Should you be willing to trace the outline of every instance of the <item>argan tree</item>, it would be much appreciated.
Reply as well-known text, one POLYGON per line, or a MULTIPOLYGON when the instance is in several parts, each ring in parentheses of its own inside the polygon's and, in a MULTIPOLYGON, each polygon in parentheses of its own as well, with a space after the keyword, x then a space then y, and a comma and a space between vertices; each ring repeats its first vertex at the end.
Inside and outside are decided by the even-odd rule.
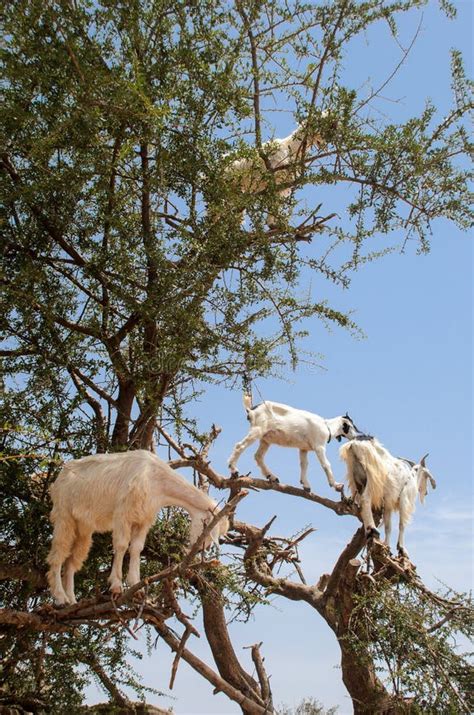
MULTIPOLYGON (((394 230, 427 252, 432 222, 445 217, 464 230, 470 226, 465 158, 470 149, 464 120, 472 104, 460 54, 452 52, 453 109, 442 118, 428 101, 422 113, 399 125, 371 111, 381 89, 357 90, 345 83, 342 65, 353 40, 376 23, 388 25, 395 39, 398 17, 425 4, 424 0, 322 0, 315 3, 241 0, 91 2, 87 0, 18 0, 4 6, 2 146, 3 337, 2 470, 1 624, 3 629, 0 704, 12 712, 80 712, 84 684, 91 674, 111 696, 107 712, 157 711, 129 700, 120 689, 129 684, 144 702, 147 694, 128 665, 135 622, 161 637, 176 654, 172 681, 181 658, 249 714, 273 713, 272 695, 259 646, 252 648, 256 677, 249 675, 237 659, 225 622, 229 598, 246 615, 270 593, 309 604, 327 621, 340 645, 342 676, 357 713, 469 712, 469 664, 450 644, 450 634, 468 631, 467 606, 462 596, 433 594, 420 582, 409 562, 394 559, 377 541, 372 545, 370 567, 362 569, 358 557, 366 542, 360 527, 328 575, 310 587, 295 557, 304 533, 278 541, 267 533, 270 527, 239 522, 239 500, 252 498, 252 489, 273 489, 290 499, 306 499, 345 518, 359 519, 358 506, 249 476, 232 479, 209 464, 208 452, 219 431, 191 420, 193 398, 211 382, 240 386, 244 377, 266 376, 286 364, 295 366, 309 316, 355 330, 348 316, 298 290, 302 270, 347 288, 351 271, 388 250, 394 230), (110 563, 110 538, 98 536, 78 583, 79 604, 54 610, 45 587, 45 560, 50 538, 48 488, 64 460, 95 452, 155 448, 160 439, 169 447, 172 466, 192 469, 201 487, 221 490, 234 523, 227 538, 234 560, 200 559, 185 553, 187 519, 178 511, 162 515, 146 544, 142 590, 131 589, 113 602, 106 592, 106 573, 110 563), (215 669, 192 654, 193 622, 180 610, 183 597, 199 602, 215 669), (272 140, 300 126, 304 139, 291 166, 271 165, 272 140), (244 158, 258 167, 259 187, 235 181, 233 162, 244 158), (275 124, 275 106, 288 110, 287 125, 275 124), (344 220, 331 204, 331 195, 346 201, 344 220), (289 575, 296 565, 302 579, 297 583, 289 575), (166 622, 182 624, 180 637, 166 622), (286 562, 288 578, 275 574, 286 562)), ((454 8, 444 0, 439 11, 453 18, 454 8)))

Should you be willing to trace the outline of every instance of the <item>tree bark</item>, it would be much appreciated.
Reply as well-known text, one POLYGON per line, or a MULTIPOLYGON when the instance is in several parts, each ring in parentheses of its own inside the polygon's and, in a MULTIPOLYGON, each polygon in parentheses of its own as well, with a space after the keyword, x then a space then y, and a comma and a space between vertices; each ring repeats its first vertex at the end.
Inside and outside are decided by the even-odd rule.
POLYGON ((117 414, 111 442, 113 447, 128 446, 129 428, 131 417, 131 412, 135 395, 135 390, 133 381, 129 378, 119 378, 119 391, 116 408, 117 414))
MULTIPOLYGON (((207 639, 220 675, 225 681, 244 694, 246 698, 253 701, 260 706, 266 706, 258 684, 242 667, 236 656, 228 631, 225 616, 223 599, 220 593, 206 585, 196 579, 195 583, 200 594, 203 611, 203 621, 207 639)), ((250 715, 250 711, 245 706, 241 704, 243 715, 250 715)))

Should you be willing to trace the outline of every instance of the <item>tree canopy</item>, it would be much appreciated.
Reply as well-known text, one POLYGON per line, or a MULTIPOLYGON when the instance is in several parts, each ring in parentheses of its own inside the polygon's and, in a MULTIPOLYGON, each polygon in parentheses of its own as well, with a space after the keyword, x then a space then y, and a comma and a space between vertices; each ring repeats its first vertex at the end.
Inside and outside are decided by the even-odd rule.
MULTIPOLYGON (((344 516, 358 516, 358 507, 250 477, 230 480, 208 464, 208 449, 219 433, 190 419, 188 405, 212 381, 241 387, 242 378, 267 375, 298 360, 308 317, 357 331, 350 317, 301 289, 303 270, 346 288, 352 271, 390 249, 393 234, 427 252, 433 221, 445 217, 464 230, 471 225, 466 158, 470 150, 465 118, 473 103, 460 52, 452 52, 453 109, 442 118, 428 101, 420 115, 398 124, 371 109, 383 86, 369 91, 344 84, 344 65, 352 40, 378 23, 386 23, 396 38, 398 17, 425 4, 424 0, 291 2, 242 0, 96 2, 20 0, 4 8, 5 40, 2 55, 5 100, 1 118, 3 292, 0 324, 3 336, 2 469, 2 577, 4 670, 0 701, 59 712, 81 705, 85 669, 100 681, 117 707, 135 707, 120 693, 120 684, 129 683, 146 696, 127 664, 130 618, 142 619, 188 662, 249 713, 271 712, 271 696, 258 647, 253 653, 258 682, 241 669, 228 637, 223 613, 231 593, 246 614, 268 591, 308 602, 327 620, 341 644, 343 676, 358 712, 397 712, 383 707, 416 707, 410 700, 419 682, 387 663, 394 692, 377 678, 375 664, 384 654, 376 649, 375 631, 393 642, 393 634, 382 620, 389 611, 414 633, 412 596, 430 599, 411 569, 381 550, 371 583, 353 563, 365 542, 360 529, 339 559, 325 589, 274 578, 273 571, 282 561, 292 565, 298 537, 288 539, 284 558, 264 530, 239 522, 237 510, 229 542, 240 555, 235 565, 210 561, 205 569, 180 567, 187 522, 179 512, 164 515, 149 538, 143 571, 149 577, 170 569, 153 587, 153 604, 137 606, 125 597, 114 604, 100 594, 110 558, 110 540, 98 536, 81 578, 82 610, 48 611, 44 577, 50 530, 48 488, 64 460, 96 452, 154 448, 159 438, 169 445, 172 466, 193 468, 203 489, 211 485, 236 498, 245 486, 278 490, 295 497, 309 499, 344 516), (194 627, 180 612, 177 596, 192 595, 203 607, 206 633, 220 674, 211 673, 184 646, 194 627), (283 135, 278 107, 285 107, 288 135, 299 124, 307 134, 292 166, 271 167, 272 140, 283 135), (367 642, 346 618, 366 608, 364 597, 376 584, 382 606, 367 642), (233 162, 243 159, 262 164, 266 180, 257 191, 231 180, 233 162), (181 642, 164 621, 174 616, 186 627, 181 642), (344 198, 344 216, 319 196, 344 198), (409 584, 395 599, 384 591, 396 581, 409 584), (323 140, 311 145, 312 132, 323 140)), ((416 653, 436 650, 437 676, 454 684, 434 694, 424 693, 428 708, 456 712, 467 706, 466 663, 426 637, 416 653)), ((447 628, 466 628, 446 613, 466 612, 460 596, 450 600, 435 596, 422 619, 427 630, 446 618, 447 628)), ((443 0, 439 11, 453 17, 454 6, 443 0)))

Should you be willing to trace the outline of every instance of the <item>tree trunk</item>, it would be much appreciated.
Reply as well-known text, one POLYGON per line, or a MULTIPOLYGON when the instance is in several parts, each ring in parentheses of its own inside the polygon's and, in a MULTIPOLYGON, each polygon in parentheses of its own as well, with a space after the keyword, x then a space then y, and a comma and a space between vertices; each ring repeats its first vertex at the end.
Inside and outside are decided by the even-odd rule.
POLYGON ((119 392, 117 400, 117 415, 112 437, 112 447, 126 447, 128 444, 129 428, 131 417, 131 412, 135 395, 134 382, 130 379, 119 378, 119 392))
POLYGON ((349 639, 352 629, 356 626, 350 621, 355 607, 354 594, 358 592, 357 579, 361 577, 359 573, 360 563, 357 559, 351 559, 347 563, 339 583, 336 595, 331 604, 331 610, 326 609, 326 619, 336 634, 341 651, 341 666, 343 682, 351 697, 355 715, 399 715, 412 712, 411 702, 401 700, 397 697, 389 694, 377 676, 374 664, 371 659, 364 660, 353 648, 349 639), (334 620, 334 608, 335 606, 337 615, 334 620))
MULTIPOLYGON (((240 665, 230 639, 225 618, 223 598, 216 590, 205 586, 201 583, 196 583, 202 601, 204 627, 207 639, 211 648, 219 673, 224 680, 240 691, 249 699, 261 706, 265 705, 262 698, 259 685, 240 665)), ((249 711, 242 705, 242 712, 247 715, 249 711)))

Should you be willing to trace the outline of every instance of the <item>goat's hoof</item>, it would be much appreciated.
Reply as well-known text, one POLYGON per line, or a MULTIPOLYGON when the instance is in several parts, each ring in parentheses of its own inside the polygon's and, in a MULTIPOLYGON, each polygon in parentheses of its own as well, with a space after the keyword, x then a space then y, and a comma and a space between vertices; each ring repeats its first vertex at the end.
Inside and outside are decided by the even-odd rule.
POLYGON ((231 478, 238 478, 239 476, 239 472, 237 470, 233 470, 232 472, 231 470, 231 478))
POLYGON ((399 557, 408 559, 409 557, 408 552, 402 547, 398 546, 397 548, 398 554, 399 557))
POLYGON ((367 530, 366 534, 366 538, 367 540, 378 539, 380 538, 380 533, 377 529, 373 528, 371 528, 367 530))
POLYGON ((279 482, 279 478, 273 475, 269 474, 268 473, 267 478, 271 483, 278 484, 279 482))
POLYGON ((54 600, 54 606, 57 607, 64 607, 69 605, 70 604, 69 597, 64 593, 62 594, 53 596, 54 600))
POLYGON ((303 490, 306 493, 310 493, 311 491, 311 487, 307 487, 305 486, 304 485, 303 490))

